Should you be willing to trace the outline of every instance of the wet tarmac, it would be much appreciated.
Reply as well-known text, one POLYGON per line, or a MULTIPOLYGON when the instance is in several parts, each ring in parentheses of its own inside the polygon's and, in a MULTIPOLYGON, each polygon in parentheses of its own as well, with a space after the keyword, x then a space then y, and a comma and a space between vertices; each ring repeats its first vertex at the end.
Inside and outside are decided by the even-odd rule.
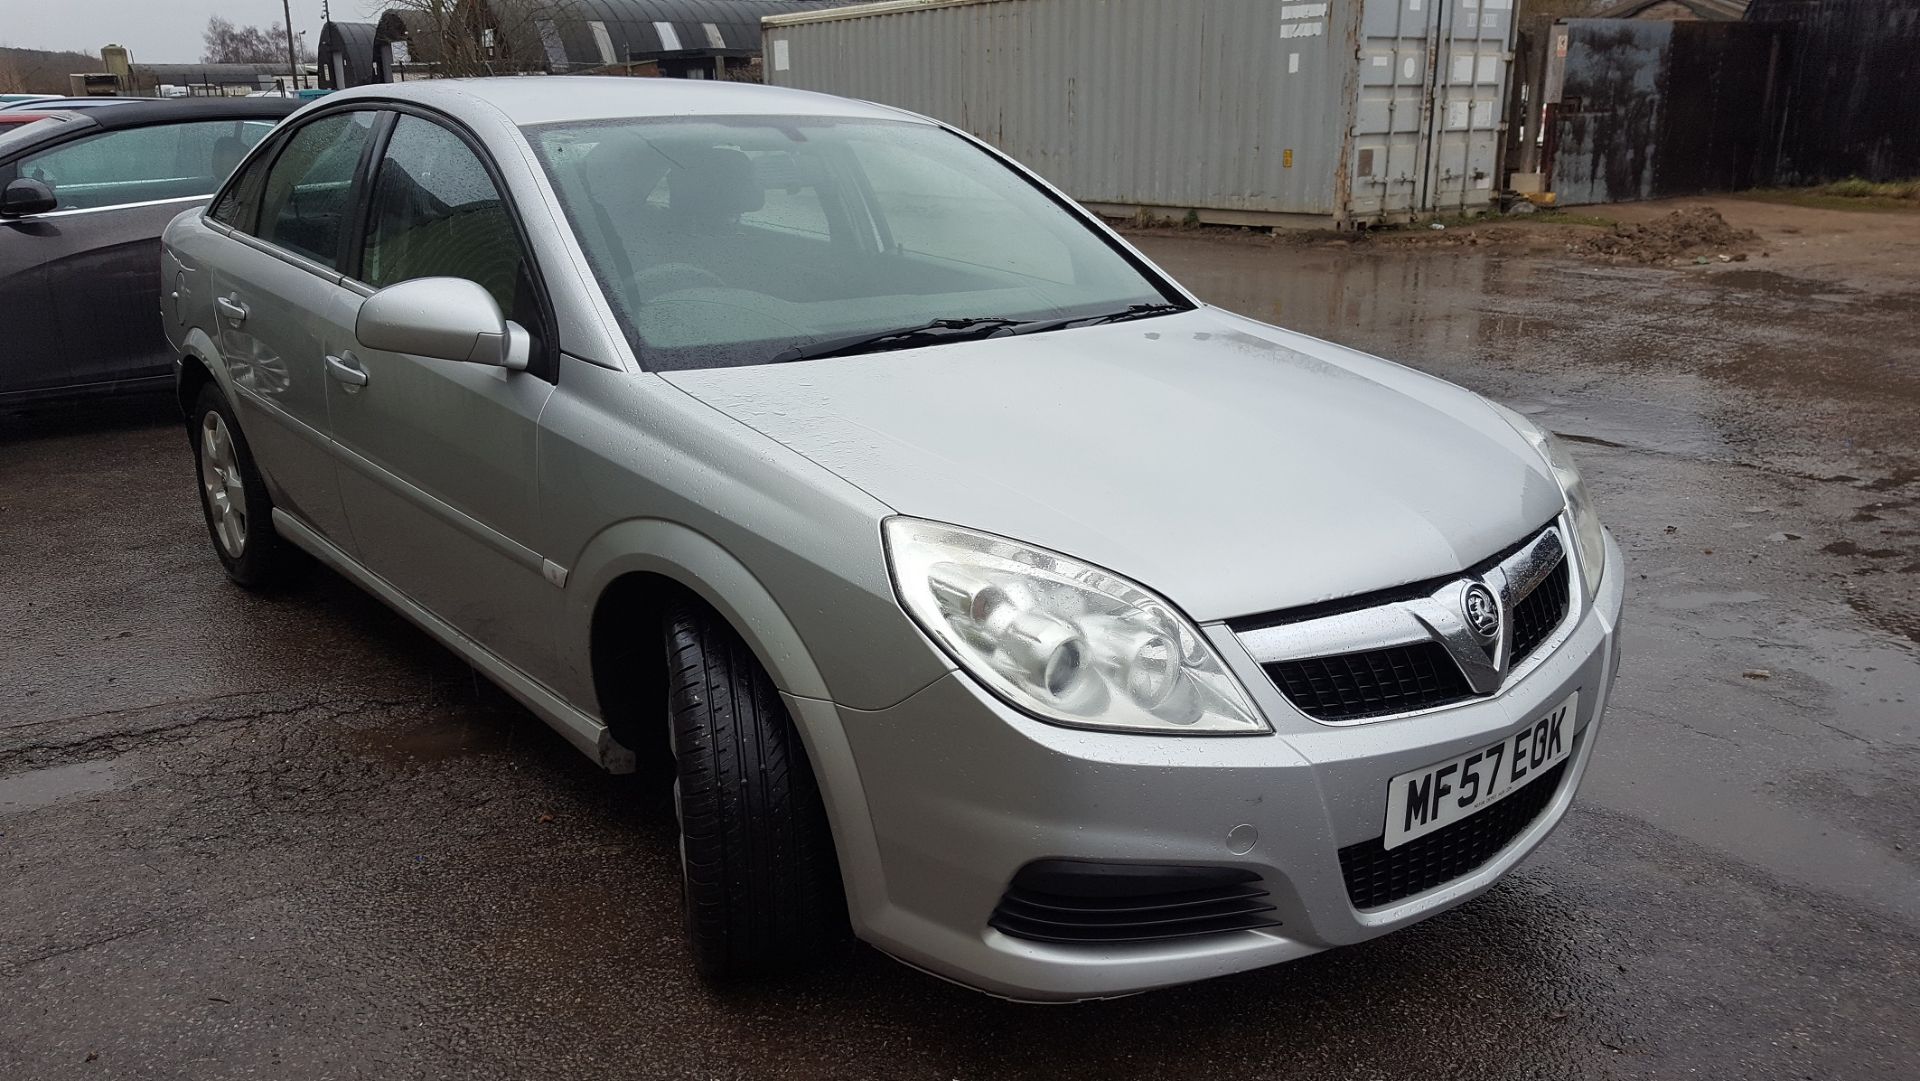
POLYGON ((1581 803, 1545 847, 1484 899, 1388 938, 1273 969, 1107 1003, 1045 1008, 1008 1005, 932 980, 861 947, 807 979, 717 994, 697 981, 682 945, 671 811, 657 785, 599 774, 551 732, 376 602, 325 573, 282 598, 251 597, 224 583, 194 506, 185 441, 162 401, 0 421, 0 1078, 1110 1077, 1527 1078, 1913 1078, 1920 1065, 1920 282, 1830 282, 1750 266, 1709 273, 1613 268, 1534 254, 1293 247, 1155 235, 1142 245, 1216 303, 1409 362, 1517 405, 1575 440, 1596 499, 1630 559, 1628 661, 1581 803))

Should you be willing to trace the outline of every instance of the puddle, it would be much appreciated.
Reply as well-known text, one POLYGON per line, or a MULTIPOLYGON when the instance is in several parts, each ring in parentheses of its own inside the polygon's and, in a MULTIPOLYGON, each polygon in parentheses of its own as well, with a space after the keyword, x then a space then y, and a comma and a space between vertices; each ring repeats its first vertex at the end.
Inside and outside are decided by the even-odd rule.
POLYGON ((1864 548, 1852 541, 1840 540, 1823 546, 1821 551, 1832 555, 1876 559, 1883 559, 1896 557, 1906 554, 1899 548, 1864 548))
MULTIPOLYGON (((384 728, 347 733, 347 738, 358 749, 391 761, 419 763, 439 761, 470 755, 493 753, 506 749, 507 743, 501 724, 476 723, 476 718, 449 717, 433 718, 398 728, 384 728)), ((482 712, 478 720, 484 721, 489 716, 482 712)))
POLYGON ((111 762, 93 761, 42 769, 0 778, 0 814, 10 814, 48 805, 71 796, 108 790, 117 785, 121 767, 111 762))
POLYGON ((1801 278, 1774 271, 1757 269, 1717 270, 1707 279, 1716 285, 1760 293, 1771 296, 1801 298, 1823 301, 1842 302, 1860 294, 1861 290, 1838 283, 1801 278))

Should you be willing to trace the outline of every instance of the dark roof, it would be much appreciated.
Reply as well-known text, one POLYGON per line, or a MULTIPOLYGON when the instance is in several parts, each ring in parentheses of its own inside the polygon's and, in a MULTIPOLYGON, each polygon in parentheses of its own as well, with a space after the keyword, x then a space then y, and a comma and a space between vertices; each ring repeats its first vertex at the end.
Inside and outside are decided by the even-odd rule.
POLYGON ((637 51, 665 53, 716 48, 704 32, 708 23, 719 30, 726 48, 759 50, 761 39, 760 19, 764 16, 830 6, 825 0, 577 0, 568 10, 572 20, 602 20, 611 30, 617 25, 633 34, 629 41, 637 51), (680 46, 676 51, 655 26, 662 23, 669 25, 680 46))
MULTIPOLYGON (((849 0, 569 0, 554 5, 558 15, 540 27, 540 42, 512 42, 513 49, 525 59, 542 60, 554 71, 675 57, 710 56, 757 56, 761 49, 760 20, 763 16, 845 5, 849 0), (597 28, 605 30, 605 51, 597 28)), ((484 10, 487 0, 462 0, 484 10)))
POLYGON ((88 111, 88 118, 103 129, 110 130, 139 126, 171 120, 265 119, 277 120, 288 115, 305 103, 294 99, 268 97, 264 98, 206 98, 137 100, 125 106, 88 111))
POLYGON ((324 43, 331 39, 337 42, 338 46, 343 48, 372 50, 376 31, 376 23, 352 23, 335 21, 326 23, 322 28, 321 41, 324 43))
POLYGON ((1749 5, 1749 0, 1628 0, 1597 13, 1600 18, 1633 18, 1650 9, 1669 2, 1678 3, 1702 21, 1738 21, 1742 19, 1749 5))
POLYGON ((360 85, 373 80, 377 26, 372 23, 328 22, 323 26, 317 49, 317 60, 323 84, 333 89, 342 89, 346 87, 332 87, 333 71, 332 59, 336 54, 342 58, 347 87, 360 85))
POLYGON ((391 9, 382 14, 375 25, 375 47, 398 41, 407 41, 411 63, 431 62, 438 59, 439 44, 434 32, 434 22, 427 13, 413 10, 391 9))

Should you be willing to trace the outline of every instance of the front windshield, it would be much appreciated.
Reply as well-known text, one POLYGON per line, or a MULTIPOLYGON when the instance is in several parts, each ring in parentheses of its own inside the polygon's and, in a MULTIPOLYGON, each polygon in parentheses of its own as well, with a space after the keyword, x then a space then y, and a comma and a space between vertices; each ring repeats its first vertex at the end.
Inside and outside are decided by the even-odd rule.
POLYGON ((730 117, 554 124, 528 130, 594 270, 644 364, 655 371, 762 364, 811 344, 923 326, 938 320, 1039 320, 1112 315, 1136 305, 1177 303, 1116 249, 1022 177, 961 138, 921 123, 843 119, 730 117))

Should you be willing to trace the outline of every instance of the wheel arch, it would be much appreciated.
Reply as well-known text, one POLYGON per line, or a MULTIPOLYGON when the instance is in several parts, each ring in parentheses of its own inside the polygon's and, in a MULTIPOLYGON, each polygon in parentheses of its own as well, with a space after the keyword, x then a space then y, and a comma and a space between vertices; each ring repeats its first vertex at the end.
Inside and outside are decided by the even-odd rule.
POLYGON ((562 649, 573 656, 594 659, 594 631, 606 616, 601 607, 610 600, 645 598, 664 586, 691 592, 729 622, 750 646, 781 692, 802 697, 829 699, 826 682, 800 635, 769 590, 745 564, 712 539, 685 526, 660 519, 632 519, 607 527, 591 540, 568 573, 569 614, 562 649))
POLYGON ((210 336, 202 329, 194 327, 187 332, 182 343, 175 389, 176 399, 184 416, 190 415, 201 388, 211 383, 220 386, 222 393, 227 393, 223 367, 217 360, 219 353, 210 336))
POLYGON ((567 577, 568 610, 560 644, 564 655, 586 659, 588 679, 602 719, 616 739, 645 759, 659 752, 666 733, 666 661, 659 623, 664 606, 676 595, 691 595, 726 620, 744 640, 779 688, 802 738, 825 805, 856 934, 870 920, 880 899, 878 845, 854 754, 823 677, 798 632, 764 584, 740 560, 713 539, 682 525, 658 519, 635 519, 608 526, 585 547, 567 577), (657 649, 652 674, 621 669, 622 661, 650 643, 657 649), (650 710, 643 699, 650 684, 660 689, 650 710), (622 621, 648 623, 638 634, 622 629, 622 621))

